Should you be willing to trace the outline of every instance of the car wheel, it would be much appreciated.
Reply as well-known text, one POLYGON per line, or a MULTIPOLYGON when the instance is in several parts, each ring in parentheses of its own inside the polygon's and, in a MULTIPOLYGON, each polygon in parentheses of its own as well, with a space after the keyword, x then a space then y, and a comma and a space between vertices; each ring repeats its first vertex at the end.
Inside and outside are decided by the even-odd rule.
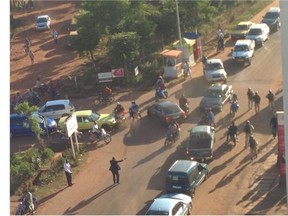
POLYGON ((188 209, 188 215, 191 215, 192 211, 192 206, 193 208, 192 203, 190 203, 188 209))

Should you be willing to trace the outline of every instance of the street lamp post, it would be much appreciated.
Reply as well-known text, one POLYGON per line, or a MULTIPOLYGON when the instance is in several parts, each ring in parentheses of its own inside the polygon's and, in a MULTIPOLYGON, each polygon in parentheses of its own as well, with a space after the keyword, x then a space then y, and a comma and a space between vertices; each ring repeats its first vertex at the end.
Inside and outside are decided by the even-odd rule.
POLYGON ((176 10, 177 18, 178 32, 180 46, 181 50, 183 46, 182 45, 182 39, 181 35, 180 22, 179 13, 178 4, 178 0, 176 0, 176 10))

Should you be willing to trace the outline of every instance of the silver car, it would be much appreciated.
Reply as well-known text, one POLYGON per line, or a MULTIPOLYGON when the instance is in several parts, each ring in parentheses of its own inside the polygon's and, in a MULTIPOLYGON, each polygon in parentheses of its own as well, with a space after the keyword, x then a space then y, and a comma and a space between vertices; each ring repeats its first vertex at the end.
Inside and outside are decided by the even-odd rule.
POLYGON ((170 194, 166 194, 162 195, 154 200, 154 201, 151 205, 146 213, 146 215, 170 215, 168 216, 177 215, 189 215, 191 214, 192 206, 192 200, 190 196, 184 194, 178 193, 174 193, 170 194))
POLYGON ((50 29, 51 23, 51 18, 47 15, 41 15, 37 17, 36 22, 36 30, 45 30, 50 29))
POLYGON ((203 97, 200 103, 200 107, 202 110, 206 110, 210 109, 220 111, 222 111, 223 107, 224 104, 232 99, 233 94, 233 90, 232 85, 223 84, 217 83, 218 84, 213 84, 208 88, 203 97))
POLYGON ((204 70, 204 74, 206 79, 209 83, 212 83, 222 81, 226 84, 227 74, 224 67, 223 62, 219 59, 208 59, 205 64, 204 70))

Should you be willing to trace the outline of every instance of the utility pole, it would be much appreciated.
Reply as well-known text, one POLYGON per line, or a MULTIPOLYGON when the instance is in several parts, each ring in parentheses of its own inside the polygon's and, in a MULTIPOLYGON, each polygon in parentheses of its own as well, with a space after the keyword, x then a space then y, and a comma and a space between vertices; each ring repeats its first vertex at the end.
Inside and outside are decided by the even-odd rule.
POLYGON ((176 0, 176 10, 177 18, 178 32, 180 46, 181 50, 183 48, 182 41, 181 31, 180 24, 179 12, 178 5, 178 0, 176 0))

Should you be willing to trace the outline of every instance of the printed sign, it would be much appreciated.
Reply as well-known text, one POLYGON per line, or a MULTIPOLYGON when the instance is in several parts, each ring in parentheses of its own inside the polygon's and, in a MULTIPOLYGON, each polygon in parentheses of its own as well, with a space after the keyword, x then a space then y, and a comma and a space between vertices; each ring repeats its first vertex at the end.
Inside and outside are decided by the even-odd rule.
POLYGON ((112 77, 115 78, 124 77, 124 69, 122 68, 118 69, 113 69, 112 72, 112 77))

